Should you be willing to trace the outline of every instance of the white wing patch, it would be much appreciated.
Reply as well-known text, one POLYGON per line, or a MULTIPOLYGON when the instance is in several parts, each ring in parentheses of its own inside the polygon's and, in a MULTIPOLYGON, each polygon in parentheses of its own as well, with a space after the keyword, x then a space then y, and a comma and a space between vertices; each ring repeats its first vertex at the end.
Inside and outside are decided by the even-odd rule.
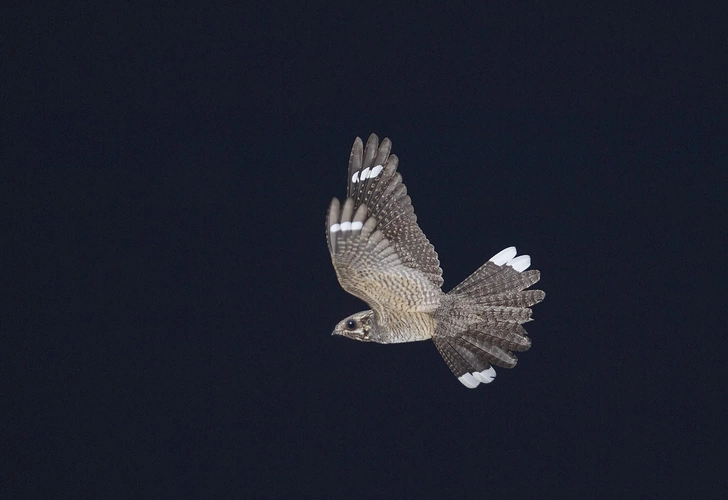
POLYGON ((378 165, 374 167, 373 167, 369 176, 369 178, 376 178, 381 172, 384 168, 383 165, 378 165))
POLYGON ((472 389, 477 387, 481 383, 487 384, 492 382, 497 374, 492 366, 486 370, 480 372, 466 373, 459 377, 458 380, 465 386, 472 389))
POLYGON ((531 260, 529 255, 516 256, 517 252, 515 247, 508 247, 495 255, 489 260, 499 266, 508 265, 518 272, 522 272, 530 267, 531 260))
POLYGON ((352 176, 352 183, 355 183, 363 181, 367 179, 372 179, 377 177, 381 173, 384 168, 383 165, 377 165, 372 168, 368 167, 364 168, 361 172, 355 172, 352 176))
POLYGON ((362 229, 363 223, 360 221, 351 222, 347 221, 347 222, 338 223, 334 224, 330 227, 330 232, 335 233, 339 231, 345 232, 348 231, 354 231, 362 229))

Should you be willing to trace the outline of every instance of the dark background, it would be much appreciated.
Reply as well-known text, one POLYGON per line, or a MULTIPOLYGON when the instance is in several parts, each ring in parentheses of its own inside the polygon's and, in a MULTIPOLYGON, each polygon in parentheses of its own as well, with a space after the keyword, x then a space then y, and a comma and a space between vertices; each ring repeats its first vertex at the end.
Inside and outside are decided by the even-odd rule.
POLYGON ((3 23, 2 199, 6 238, 3 246, 2 405, 2 498, 229 498, 252 497, 587 498, 718 498, 726 491, 726 341, 725 298, 726 194, 726 20, 716 3, 676 10, 671 6, 504 3, 475 6, 309 4, 299 8, 210 5, 157 7, 7 7, 3 23), (447 291, 506 245, 531 255, 546 294, 528 328, 534 343, 514 371, 499 370, 495 384, 468 391, 454 378, 431 342, 388 346, 356 343, 329 335, 336 321, 366 307, 339 287, 325 246, 324 217, 331 196, 344 197, 347 159, 353 139, 373 132, 391 139, 422 227, 440 255, 447 291))

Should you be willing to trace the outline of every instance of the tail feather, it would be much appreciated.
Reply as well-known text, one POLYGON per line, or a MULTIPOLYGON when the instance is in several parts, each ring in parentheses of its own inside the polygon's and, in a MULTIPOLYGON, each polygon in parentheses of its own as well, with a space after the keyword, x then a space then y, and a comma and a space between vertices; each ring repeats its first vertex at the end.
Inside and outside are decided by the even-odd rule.
POLYGON ((518 360, 512 351, 524 351, 530 348, 531 343, 522 324, 531 321, 531 306, 543 300, 545 293, 540 290, 525 290, 539 280, 541 274, 535 270, 524 272, 530 264, 530 256, 517 256, 513 246, 498 253, 449 293, 436 313, 437 326, 433 340, 451 370, 466 387, 473 388, 482 383, 490 383, 496 375, 492 365, 513 369, 518 360))
POLYGON ((529 349, 531 345, 531 340, 527 337, 527 333, 521 324, 508 324, 495 327, 476 325, 463 335, 467 338, 472 337, 481 341, 500 346, 508 350, 521 352, 529 349))
POLYGON ((507 368, 512 368, 516 366, 517 362, 517 358, 509 351, 489 342, 485 341, 484 337, 480 337, 473 335, 464 335, 455 341, 460 345, 468 345, 468 348, 476 355, 486 360, 490 363, 497 366, 507 368))
POLYGON ((521 324, 530 321, 532 311, 528 308, 501 306, 483 306, 479 308, 479 315, 483 324, 489 326, 497 326, 504 323, 512 323, 521 324))
POLYGON ((522 273, 508 265, 498 266, 489 261, 449 293, 455 295, 488 296, 505 292, 516 291, 520 291, 525 289, 539 281, 540 277, 540 272, 536 270, 527 271, 522 273))
POLYGON ((481 383, 490 383, 495 377, 495 371, 485 357, 479 354, 471 348, 466 347, 460 344, 453 339, 442 337, 433 337, 434 342, 450 369, 467 388, 475 388, 481 383))
POLYGON ((486 306, 501 306, 524 307, 530 307, 542 301, 545 295, 543 291, 539 290, 523 290, 525 291, 507 292, 488 296, 476 297, 471 300, 475 304, 486 306))

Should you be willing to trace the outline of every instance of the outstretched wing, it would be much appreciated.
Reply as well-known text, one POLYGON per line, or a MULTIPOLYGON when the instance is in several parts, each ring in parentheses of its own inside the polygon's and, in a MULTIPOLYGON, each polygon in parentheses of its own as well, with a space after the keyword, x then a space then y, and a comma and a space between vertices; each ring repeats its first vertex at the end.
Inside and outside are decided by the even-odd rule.
POLYGON ((368 216, 369 210, 365 204, 359 204, 355 211, 355 201, 349 197, 342 207, 338 199, 334 198, 330 204, 327 220, 327 238, 333 263, 340 283, 345 290, 367 302, 371 308, 381 315, 386 315, 387 311, 430 312, 436 309, 443 293, 418 269, 405 265, 394 244, 385 237, 377 218, 368 216))
POLYGON ((404 266, 420 271, 432 283, 439 288, 443 285, 442 272, 437 254, 417 223, 417 219, 401 175, 397 172, 398 160, 396 155, 390 154, 392 145, 391 141, 385 138, 380 145, 377 135, 371 134, 364 148, 360 137, 355 140, 349 159, 347 197, 354 201, 353 211, 357 210, 362 206, 367 206, 366 218, 373 217, 377 222, 377 228, 393 247, 404 266))

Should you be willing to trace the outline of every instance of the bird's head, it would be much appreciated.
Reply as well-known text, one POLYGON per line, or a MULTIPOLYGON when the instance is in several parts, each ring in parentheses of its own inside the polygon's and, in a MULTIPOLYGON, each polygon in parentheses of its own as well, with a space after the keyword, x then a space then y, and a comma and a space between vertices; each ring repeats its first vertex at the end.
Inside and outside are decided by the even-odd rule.
POLYGON ((354 314, 339 322, 332 333, 332 335, 340 335, 352 339, 365 342, 375 341, 374 336, 374 327, 373 310, 365 310, 354 314))

